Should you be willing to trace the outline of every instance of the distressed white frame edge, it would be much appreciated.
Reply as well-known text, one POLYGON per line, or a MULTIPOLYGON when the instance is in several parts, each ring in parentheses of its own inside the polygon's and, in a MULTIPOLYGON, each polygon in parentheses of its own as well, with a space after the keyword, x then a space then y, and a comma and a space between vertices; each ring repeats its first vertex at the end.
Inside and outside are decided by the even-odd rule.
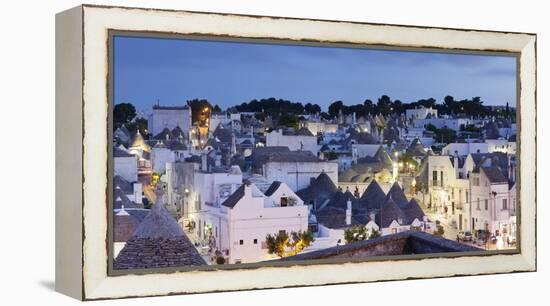
POLYGON ((535 58, 536 35, 526 34, 490 32, 368 24, 200 13, 127 8, 84 6, 84 82, 83 89, 84 111, 84 151, 83 214, 85 235, 83 245, 83 282, 85 299, 95 299, 254 289, 359 282, 499 273, 536 270, 536 203, 536 127, 535 114, 536 67, 535 58), (521 52, 521 83, 520 118, 530 118, 520 121, 521 157, 520 171, 521 187, 521 254, 394 261, 284 267, 269 267, 245 270, 201 271, 115 276, 107 276, 107 248, 106 243, 107 219, 106 203, 107 169, 107 74, 108 70, 107 43, 109 29, 240 36, 252 38, 281 38, 293 40, 308 39, 326 41, 394 45, 398 46, 494 50, 521 52))

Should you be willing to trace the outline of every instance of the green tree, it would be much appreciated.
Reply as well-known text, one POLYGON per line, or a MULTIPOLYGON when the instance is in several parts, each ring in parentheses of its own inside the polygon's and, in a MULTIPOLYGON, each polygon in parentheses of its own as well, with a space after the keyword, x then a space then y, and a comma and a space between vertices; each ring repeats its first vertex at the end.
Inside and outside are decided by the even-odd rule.
POLYGON ((455 141, 457 137, 456 132, 452 129, 444 127, 445 128, 438 129, 436 132, 436 141, 439 141, 443 143, 450 143, 455 142, 455 141))
POLYGON ((377 108, 378 112, 384 115, 386 115, 390 113, 390 110, 392 102, 390 97, 386 95, 382 95, 378 100, 377 104, 377 108))
POLYGON ((193 99, 186 102, 191 109, 192 115, 192 123, 194 124, 196 123, 202 126, 206 123, 206 120, 210 115, 212 108, 212 107, 208 100, 202 99, 193 99))
POLYGON ((278 122, 280 126, 283 126, 293 128, 296 130, 298 129, 299 124, 299 120, 297 116, 293 114, 289 113, 283 113, 280 117, 278 122))
POLYGON ((373 229, 370 234, 369 236, 369 240, 370 239, 376 238, 381 236, 381 235, 380 231, 379 231, 375 229, 373 229))
POLYGON ((341 109, 343 113, 343 108, 344 106, 342 101, 336 101, 329 105, 328 109, 328 113, 332 118, 337 117, 341 109))
POLYGON ((127 128, 131 133, 135 133, 138 129, 139 130, 141 135, 145 137, 148 135, 148 123, 147 119, 143 118, 136 118, 131 122, 127 124, 126 123, 127 128))
POLYGON ((438 236, 443 236, 445 232, 444 228, 441 224, 437 224, 436 226, 436 230, 433 233, 433 235, 438 236))
POLYGON ((289 235, 286 231, 281 231, 276 234, 268 234, 266 237, 266 242, 269 255, 270 254, 275 254, 280 257, 286 257, 295 255, 301 252, 304 248, 309 246, 314 240, 313 233, 310 231, 303 231, 293 232, 289 235))
POLYGON ((345 229, 344 234, 344 238, 346 242, 346 243, 350 243, 358 241, 367 240, 369 236, 369 234, 365 226, 355 226, 345 229))
POLYGON ((338 157, 336 153, 332 151, 330 151, 326 153, 325 156, 327 159, 328 160, 336 160, 338 157))
POLYGON ((364 226, 356 226, 345 229, 344 234, 344 238, 346 242, 346 243, 350 243, 360 241, 372 239, 381 236, 381 235, 379 231, 374 229, 373 230, 369 232, 369 230, 364 226))
POLYGON ((113 111, 113 124, 115 129, 120 127, 123 125, 127 124, 136 117, 136 110, 134 106, 130 103, 119 103, 114 106, 113 111))

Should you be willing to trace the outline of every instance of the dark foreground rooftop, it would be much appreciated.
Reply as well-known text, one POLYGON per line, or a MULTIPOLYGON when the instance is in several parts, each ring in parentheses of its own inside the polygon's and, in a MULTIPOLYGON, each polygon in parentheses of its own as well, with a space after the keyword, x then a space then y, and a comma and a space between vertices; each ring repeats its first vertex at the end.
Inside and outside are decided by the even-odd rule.
POLYGON ((325 249, 297 255, 280 259, 285 261, 306 260, 336 258, 365 258, 375 256, 391 256, 400 255, 423 254, 445 253, 454 252, 464 252, 481 251, 481 249, 473 247, 423 232, 413 231, 399 233, 380 237, 325 249))
POLYGON ((132 236, 127 242, 114 261, 114 269, 141 269, 173 267, 206 265, 206 263, 202 258, 191 242, 177 223, 164 206, 161 193, 157 193, 157 201, 146 217, 140 222, 132 236))

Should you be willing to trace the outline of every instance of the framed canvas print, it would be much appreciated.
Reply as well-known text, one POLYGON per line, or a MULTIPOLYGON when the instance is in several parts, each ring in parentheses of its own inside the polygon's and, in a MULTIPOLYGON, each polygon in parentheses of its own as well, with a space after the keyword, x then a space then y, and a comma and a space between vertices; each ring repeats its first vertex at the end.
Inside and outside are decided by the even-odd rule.
POLYGON ((536 34, 316 20, 84 5, 59 13, 56 18, 56 290, 83 300, 393 280, 536 271, 536 34))

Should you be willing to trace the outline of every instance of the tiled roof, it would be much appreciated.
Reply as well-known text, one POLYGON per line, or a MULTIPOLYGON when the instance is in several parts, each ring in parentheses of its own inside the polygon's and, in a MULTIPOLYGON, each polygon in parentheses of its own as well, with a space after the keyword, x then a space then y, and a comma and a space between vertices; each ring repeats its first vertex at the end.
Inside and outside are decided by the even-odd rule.
POLYGON ((245 191, 245 184, 242 184, 238 189, 225 200, 222 204, 224 206, 232 208, 244 197, 245 191))
POLYGON ((322 172, 309 186, 296 192, 297 195, 303 200, 306 205, 313 201, 319 205, 325 202, 334 192, 339 191, 335 184, 325 172, 322 172))
POLYGON ((405 214, 405 218, 404 222, 407 224, 410 224, 416 219, 420 220, 418 221, 423 221, 423 218, 425 215, 423 211, 415 199, 411 199, 411 200, 403 210, 404 216, 405 214))
POLYGON ((124 242, 131 238, 133 235, 140 222, 136 217, 129 213, 125 210, 121 210, 114 215, 114 221, 113 219, 114 227, 114 242, 124 242))
POLYGON ((359 202, 362 209, 369 210, 375 210, 380 209, 381 205, 385 202, 386 195, 376 180, 373 180, 366 189, 361 197, 359 202))
POLYGON ((427 154, 427 153, 423 146, 418 139, 415 139, 408 148, 406 152, 412 156, 423 156, 427 154))
POLYGON ((113 196, 113 209, 121 209, 122 207, 127 208, 142 208, 142 206, 130 200, 129 199, 126 194, 121 188, 117 188, 117 186, 114 187, 113 196))
POLYGON ((120 157, 133 157, 135 156, 131 154, 126 151, 123 150, 115 146, 113 149, 113 153, 115 158, 120 157))
POLYGON ((501 171, 498 167, 493 166, 491 167, 482 167, 481 169, 485 174, 491 183, 507 183, 508 181, 501 171))
POLYGON ((116 188, 117 185, 125 194, 133 194, 133 184, 129 182, 125 179, 119 175, 115 175, 113 178, 113 184, 116 188))
POLYGON ((327 207, 315 213, 318 223, 328 228, 333 229, 341 229, 350 227, 355 226, 364 225, 367 223, 361 222, 357 217, 352 214, 350 225, 346 223, 346 210, 341 208, 327 207))
POLYGON ((262 148, 255 148, 250 158, 254 167, 259 168, 264 164, 268 162, 321 162, 321 160, 310 151, 291 151, 286 147, 266 147, 262 148))
POLYGON ((273 195, 274 192, 277 191, 281 184, 281 182, 279 181, 274 181, 265 192, 264 194, 269 197, 269 196, 273 195))
POLYGON ((120 270, 123 269, 145 269, 175 267, 207 265, 206 263, 186 236, 151 238, 140 238, 134 236, 127 241, 126 244, 114 261, 114 269, 120 270))
POLYGON ((315 136, 309 131, 310 130, 304 127, 303 127, 301 128, 297 131, 296 132, 294 135, 299 136, 315 136))
POLYGON ((405 194, 403 190, 397 182, 395 182, 392 186, 388 192, 387 197, 392 199, 397 205, 398 207, 403 208, 408 204, 408 201, 405 194))
POLYGON ((165 208, 162 202, 162 195, 157 192, 157 200, 153 208, 149 213, 141 222, 136 229, 133 236, 129 239, 114 261, 114 269, 142 269, 172 267, 196 265, 202 265, 206 264, 202 258, 176 221, 165 208))
POLYGON ((382 236, 375 238, 332 247, 315 251, 303 253, 278 260, 283 261, 312 260, 316 259, 341 258, 364 258, 376 256, 386 256, 410 254, 427 254, 453 252, 480 251, 481 249, 437 236, 422 232, 416 231, 407 231, 400 233, 382 236))
POLYGON ((405 221, 404 214, 391 197, 388 198, 375 218, 377 224, 384 228, 389 227, 394 220, 397 221, 402 220, 402 222, 405 221))
POLYGON ((157 199, 157 202, 153 206, 149 213, 142 221, 136 230, 135 236, 141 238, 175 237, 184 235, 182 228, 178 224, 174 217, 167 211, 163 203, 157 199))

